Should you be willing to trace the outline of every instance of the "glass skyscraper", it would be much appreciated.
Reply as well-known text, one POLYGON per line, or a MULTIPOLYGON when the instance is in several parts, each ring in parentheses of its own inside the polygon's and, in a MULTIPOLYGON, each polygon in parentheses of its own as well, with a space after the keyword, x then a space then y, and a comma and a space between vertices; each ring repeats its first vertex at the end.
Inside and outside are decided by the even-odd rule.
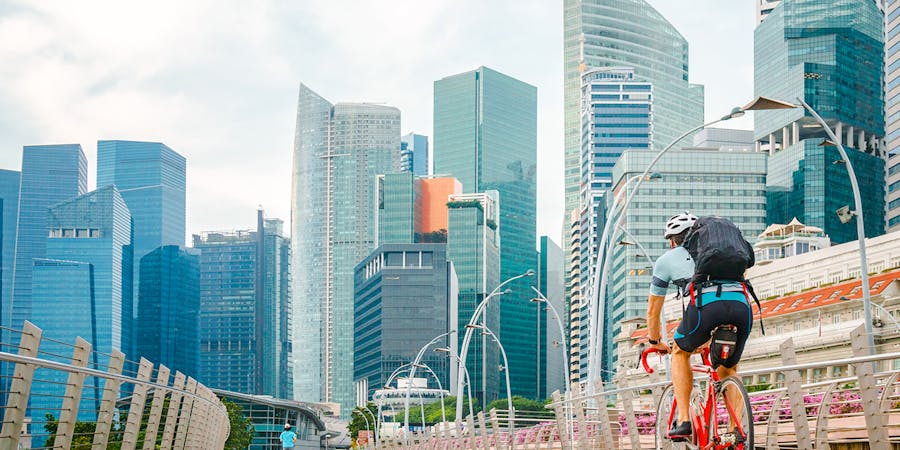
MULTIPOLYGON (((186 176, 186 159, 163 143, 113 140, 101 141, 97 145, 97 186, 115 185, 131 210, 134 225, 134 274, 135 286, 139 286, 140 258, 163 245, 185 246, 186 176)), ((133 319, 138 311, 139 293, 136 288, 134 299, 123 305, 126 316, 132 317, 124 324, 125 349, 133 349, 134 344, 133 319)))
POLYGON ((424 177, 429 175, 429 151, 428 136, 420 135, 414 133, 410 133, 401 137, 400 170, 404 172, 412 172, 415 176, 424 177))
MULTIPOLYGON (((624 215, 618 215, 627 234, 614 231, 610 239, 611 246, 610 269, 607 301, 603 307, 604 321, 602 356, 602 370, 619 371, 615 341, 624 320, 646 317, 647 297, 652 275, 652 262, 670 248, 663 236, 666 221, 673 215, 686 210, 698 216, 715 215, 730 218, 742 231, 751 244, 766 227, 766 153, 752 151, 734 152, 712 149, 686 149, 672 151, 661 158, 654 169, 663 178, 643 182, 624 215)), ((656 151, 642 150, 629 150, 623 153, 613 170, 613 192, 622 189, 626 179, 642 173, 656 155, 656 151)), ((609 195, 606 202, 611 206, 613 196, 609 195)), ((586 338, 581 337, 583 355, 586 338)), ((604 372, 604 379, 610 379, 609 372, 604 372)), ((583 367, 588 363, 582 357, 583 367)))
POLYGON ((2 317, 11 317, 12 323, 5 322, 6 326, 20 329, 24 321, 31 318, 32 300, 32 274, 35 258, 46 258, 48 227, 48 211, 51 206, 83 194, 87 191, 87 162, 80 145, 76 144, 55 145, 24 146, 23 154, 15 252, 15 259, 13 271, 13 293, 11 303, 3 306, 12 309, 3 312, 2 317))
MULTIPOLYGON (((10 310, 13 284, 13 274, 16 238, 16 228, 18 212, 18 201, 21 176, 20 172, 9 170, 0 170, 0 221, 0 325, 9 326, 11 317, 5 316, 10 310)), ((4 332, 0 331, 0 336, 4 332)))
POLYGON ((292 176, 292 255, 295 318, 294 355, 295 367, 304 367, 295 376, 295 398, 304 401, 340 403, 343 416, 347 417, 354 404, 353 367, 353 286, 354 268, 376 248, 378 236, 376 215, 377 204, 376 179, 378 175, 394 172, 399 166, 400 131, 400 112, 397 108, 373 104, 340 103, 333 105, 301 83, 297 111, 292 176))
POLYGON ((199 261, 198 255, 176 245, 160 246, 140 259, 140 281, 139 288, 141 301, 139 305, 135 330, 136 338, 136 358, 143 357, 157 364, 164 364, 173 371, 180 371, 191 376, 197 376, 199 372, 200 346, 199 333, 200 320, 199 261))
MULTIPOLYGON (((419 349, 438 335, 457 329, 457 292, 456 277, 453 265, 447 258, 447 244, 383 244, 355 268, 354 358, 354 381, 366 379, 369 389, 368 396, 370 400, 375 390, 383 388, 389 376, 398 368, 413 361, 419 349)), ((435 372, 444 390, 452 390, 451 367, 455 365, 444 353, 433 352, 434 347, 455 347, 458 336, 454 333, 439 342, 425 353, 421 361, 435 372)), ((424 370, 417 370, 416 377, 427 378, 429 388, 438 389, 437 382, 424 370)))
POLYGON ((564 0, 564 69, 565 137, 565 211, 580 210, 579 200, 582 162, 581 157, 582 143, 581 96, 582 76, 592 69, 629 67, 633 69, 637 80, 651 83, 653 87, 653 148, 662 149, 684 131, 701 124, 704 116, 703 86, 689 83, 688 72, 688 43, 674 27, 645 0, 564 0))
POLYGON ((418 216, 416 212, 416 200, 419 196, 419 184, 412 172, 403 172, 386 174, 378 177, 377 182, 378 206, 378 244, 401 243, 414 243, 417 230, 421 227, 415 225, 418 216))
MULTIPOLYGON (((480 67, 475 70, 443 78, 434 82, 434 172, 455 177, 461 182, 464 194, 495 190, 499 192, 499 215, 502 228, 500 281, 537 268, 536 235, 536 103, 537 89, 533 86, 486 67, 480 67)), ((510 284, 512 291, 501 305, 501 325, 500 338, 507 350, 511 366, 518 371, 513 377, 513 393, 535 399, 538 393, 537 362, 534 334, 538 332, 529 286, 533 279, 524 279, 510 284)))
MULTIPOLYGON (((498 193, 494 190, 484 193, 451 195, 447 203, 449 219, 447 247, 447 257, 453 263, 458 279, 459 292, 458 299, 458 340, 461 345, 468 324, 477 306, 499 284, 501 267, 498 193)), ((499 349, 493 341, 477 331, 473 336, 465 363, 471 382, 473 395, 484 405, 498 398, 500 390, 500 373, 490 368, 498 367, 501 361, 499 349)), ((494 297, 486 308, 484 323, 494 332, 500 328, 500 297, 494 297)), ((511 379, 519 376, 519 372, 511 373, 511 379)), ((505 345, 507 356, 511 353, 510 347, 505 345)), ((513 365, 514 370, 523 370, 513 365)), ((529 354, 534 356, 534 350, 529 354)))
POLYGON ((253 394, 270 395, 279 398, 291 398, 290 386, 291 370, 289 362, 291 357, 290 325, 290 287, 288 277, 289 243, 281 234, 281 220, 264 218, 259 210, 257 229, 228 232, 209 232, 194 236, 194 248, 200 249, 200 373, 198 380, 221 389, 253 394))
MULTIPOLYGON (((782 0, 755 30, 755 95, 791 101, 800 96, 821 115, 849 151, 862 193, 867 237, 883 234, 885 229, 884 160, 887 154, 883 145, 885 120, 883 96, 884 58, 884 16, 873 0, 837 0, 830 2, 810 0, 782 0)), ((759 147, 770 151, 767 209, 769 223, 787 223, 794 217, 804 224, 821 228, 837 243, 856 240, 854 226, 840 223, 834 211, 842 205, 854 205, 846 168, 831 163, 838 158, 835 149, 819 148, 827 136, 815 120, 801 108, 776 111, 761 111, 756 114, 754 135, 759 147)))
POLYGON ((885 0, 886 27, 885 46, 886 50, 885 69, 885 132, 886 150, 889 156, 888 162, 887 185, 887 214, 886 221, 887 231, 893 231, 900 230, 900 0, 885 0))
MULTIPOLYGON (((565 392, 565 380, 564 375, 569 371, 564 368, 567 357, 564 353, 568 339, 568 318, 564 316, 557 321, 551 308, 545 304, 537 303, 540 320, 547 325, 541 327, 543 334, 535 337, 544 341, 542 348, 540 375, 542 389, 538 398, 549 398, 554 391, 565 392), (560 334, 559 323, 564 327, 560 334)), ((539 289, 550 302, 559 314, 565 315, 565 269, 563 250, 552 240, 546 236, 540 236, 540 242, 539 289)))

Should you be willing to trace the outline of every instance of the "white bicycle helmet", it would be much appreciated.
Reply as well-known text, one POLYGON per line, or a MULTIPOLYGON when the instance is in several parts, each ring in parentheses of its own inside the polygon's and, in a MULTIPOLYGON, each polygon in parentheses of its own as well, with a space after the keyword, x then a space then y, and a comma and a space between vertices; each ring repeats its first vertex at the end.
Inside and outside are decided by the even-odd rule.
POLYGON ((664 236, 666 239, 679 234, 689 229, 694 224, 698 217, 686 211, 671 217, 666 223, 664 236))

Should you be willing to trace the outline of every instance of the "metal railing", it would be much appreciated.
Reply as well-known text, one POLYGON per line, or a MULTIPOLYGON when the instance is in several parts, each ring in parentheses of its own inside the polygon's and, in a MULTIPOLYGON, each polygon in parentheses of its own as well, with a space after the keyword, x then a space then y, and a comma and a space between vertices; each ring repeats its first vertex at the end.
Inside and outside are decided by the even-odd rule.
POLYGON ((2 345, 0 353, 0 402, 3 406, 0 436, 0 450, 12 450, 20 448, 45 449, 93 448, 97 450, 112 447, 128 450, 145 449, 223 449, 230 431, 228 412, 224 405, 212 391, 192 378, 176 371, 174 377, 165 365, 155 366, 149 360, 129 361, 118 351, 106 354, 92 350, 90 343, 78 337, 74 344, 43 337, 40 328, 26 321, 22 330, 3 329, 3 335, 8 338, 2 345), (18 344, 11 343, 18 336, 18 344))
MULTIPOLYGON (((781 343, 782 366, 743 372, 741 377, 779 373, 784 375, 783 385, 774 389, 750 393, 756 449, 786 448, 808 449, 819 448, 858 448, 864 442, 871 449, 890 449, 900 441, 900 352, 869 355, 864 332, 861 327, 851 334, 852 358, 797 364, 792 339, 781 343), (856 370, 853 376, 809 383, 801 382, 801 371, 849 365, 856 370), (876 364, 881 364, 886 370, 875 373, 876 364)), ((458 428, 451 424, 414 434, 409 447, 400 442, 383 441, 383 448, 441 449, 463 448, 506 449, 622 449, 655 448, 656 406, 668 382, 658 373, 651 377, 652 382, 628 386, 621 380, 615 389, 605 390, 599 382, 590 396, 585 386, 576 383, 566 399, 557 391, 548 407, 552 415, 527 422, 520 411, 516 412, 516 428, 510 429, 501 411, 492 410, 486 417, 483 413, 466 418, 464 426, 458 428), (566 408, 571 408, 572 423, 568 424, 566 408), (566 433, 570 426, 574 433, 566 433)), ((697 379, 694 384, 702 385, 707 380, 697 379)))

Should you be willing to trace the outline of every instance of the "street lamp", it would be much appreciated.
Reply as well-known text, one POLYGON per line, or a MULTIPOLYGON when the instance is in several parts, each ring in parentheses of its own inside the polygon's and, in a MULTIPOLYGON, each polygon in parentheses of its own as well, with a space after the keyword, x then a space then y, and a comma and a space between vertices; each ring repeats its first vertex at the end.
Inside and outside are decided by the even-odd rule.
MULTIPOLYGON (((354 409, 351 413, 351 414, 356 413, 358 413, 364 420, 366 424, 366 428, 368 432, 371 432, 371 428, 367 417, 365 414, 359 413, 359 410, 358 409, 354 409)), ((358 437, 357 440, 358 442, 358 437)), ((377 443, 376 446, 377 448, 377 443)))
POLYGON ((442 384, 440 380, 431 368, 427 364, 421 363, 416 365, 416 367, 422 368, 427 370, 433 374, 437 383, 440 393, 440 397, 442 417, 442 422, 446 422, 446 418, 444 400, 444 390, 442 384))
POLYGON ((373 413, 368 408, 368 403, 357 411, 363 411, 367 413, 372 417, 373 421, 373 426, 374 430, 373 439, 375 448, 379 447, 378 446, 378 434, 379 426, 378 421, 373 413))
MULTIPOLYGON (((571 385, 568 355, 569 351, 566 344, 566 338, 561 317, 559 313, 554 306, 541 291, 533 286, 530 288, 539 296, 530 300, 536 304, 544 303, 548 306, 555 316, 560 333, 560 342, 563 355, 563 368, 566 391, 564 398, 571 396, 571 385)), ((569 442, 574 444, 574 433, 572 413, 569 403, 567 401, 565 404, 567 423, 567 432, 569 435, 569 442)))
POLYGON ((456 333, 456 330, 451 330, 435 337, 430 341, 421 347, 412 363, 409 371, 405 402, 405 417, 404 424, 406 431, 405 433, 407 446, 409 443, 409 406, 412 383, 415 373, 417 367, 420 367, 420 360, 427 349, 432 345, 436 343, 441 339, 448 336, 452 333, 456 333))
MULTIPOLYGON (((498 346, 501 352, 504 361, 506 385, 509 414, 509 426, 511 435, 514 427, 515 414, 512 401, 509 364, 505 350, 498 337, 484 324, 470 324, 465 327, 471 329, 482 329, 482 335, 491 336, 498 346)), ((486 368, 482 368, 483 372, 486 368)), ((485 409, 488 405, 484 405, 485 409)))
MULTIPOLYGON (((465 377, 470 414, 470 415, 474 416, 473 402, 473 398, 471 390, 471 382, 467 368, 463 365, 463 374, 465 377)), ((435 352, 446 353, 451 360, 451 364, 454 363, 458 363, 460 360, 459 356, 455 355, 450 347, 444 347, 442 348, 437 348, 433 350, 435 352)), ((460 396, 463 394, 458 392, 457 395, 460 396)))
MULTIPOLYGON (((511 282, 521 278, 533 276, 535 274, 534 270, 530 269, 528 271, 510 278, 502 282, 486 297, 477 306, 468 324, 474 326, 477 322, 479 315, 483 314, 490 300, 499 293, 501 288, 511 282)), ((472 329, 467 326, 466 332, 461 347, 461 353, 459 359, 459 364, 458 373, 464 369, 472 333, 472 329)), ((456 417, 455 419, 457 423, 461 422, 462 416, 462 397, 459 395, 462 391, 462 378, 458 377, 456 390, 457 394, 456 417)))
POLYGON ((796 98, 799 105, 758 96, 754 101, 744 107, 743 110, 787 109, 802 107, 819 123, 838 150, 845 165, 849 176, 854 197, 855 211, 844 211, 845 214, 838 214, 842 222, 849 221, 849 214, 857 215, 857 232, 861 271, 861 279, 864 307, 866 332, 868 336, 869 354, 875 355, 874 338, 872 327, 870 292, 866 252, 865 235, 861 196, 853 167, 840 139, 838 139, 831 128, 821 117, 818 113, 801 98, 796 98))
POLYGON ((650 264, 651 267, 655 265, 655 261, 649 254, 643 245, 624 227, 620 224, 618 224, 617 227, 619 231, 626 235, 629 240, 620 240, 617 245, 625 246, 629 246, 633 245, 637 247, 640 251, 642 256, 646 258, 650 264))

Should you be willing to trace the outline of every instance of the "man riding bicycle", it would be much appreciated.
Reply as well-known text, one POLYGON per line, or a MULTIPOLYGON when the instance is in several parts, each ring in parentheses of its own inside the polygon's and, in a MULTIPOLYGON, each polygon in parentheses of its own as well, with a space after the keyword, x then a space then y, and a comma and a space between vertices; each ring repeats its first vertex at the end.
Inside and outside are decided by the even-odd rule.
MULTIPOLYGON (((677 441, 689 439, 693 431, 690 416, 690 397, 693 385, 693 375, 689 359, 691 354, 707 345, 713 332, 719 327, 728 325, 737 327, 737 336, 725 359, 712 354, 713 366, 721 379, 737 374, 737 366, 752 326, 752 313, 743 280, 710 280, 710 276, 695 273, 695 263, 690 253, 683 245, 688 234, 698 219, 692 214, 685 212, 671 217, 666 224, 664 236, 670 243, 671 248, 655 262, 650 289, 648 311, 648 337, 650 346, 665 353, 672 352, 671 373, 677 407, 677 417, 668 433, 669 438, 677 441), (667 289, 671 283, 679 287, 679 297, 690 297, 690 301, 684 309, 682 320, 674 335, 674 345, 670 349, 662 332, 660 317, 667 289)), ((730 405, 735 394, 726 392, 730 405)))

